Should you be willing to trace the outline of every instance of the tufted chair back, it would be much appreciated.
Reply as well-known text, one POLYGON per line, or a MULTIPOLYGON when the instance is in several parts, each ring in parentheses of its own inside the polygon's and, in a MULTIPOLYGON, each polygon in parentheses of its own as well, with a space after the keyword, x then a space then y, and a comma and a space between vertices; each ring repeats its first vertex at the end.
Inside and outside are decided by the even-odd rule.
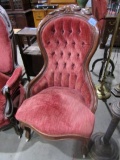
POLYGON ((15 56, 16 51, 15 44, 12 43, 15 43, 13 33, 12 27, 9 19, 7 14, 6 13, 2 8, 0 5, 0 72, 4 73, 5 74, 11 74, 13 71, 15 66, 15 62, 17 65, 16 56, 15 58, 16 54, 15 56))
POLYGON ((30 86, 30 90, 29 94, 34 95, 44 89, 50 87, 54 86, 67 87, 77 90, 83 95, 83 98, 88 107, 90 107, 93 99, 94 95, 91 90, 91 85, 88 70, 88 65, 91 57, 96 47, 97 40, 96 34, 97 30, 93 30, 93 26, 89 23, 87 21, 86 17, 80 18, 80 16, 76 15, 75 15, 72 11, 67 13, 63 12, 61 14, 57 14, 57 16, 49 15, 49 21, 45 20, 40 24, 38 34, 38 42, 41 50, 43 54, 45 60, 44 73, 40 73, 39 81, 38 79, 35 80, 35 84, 34 85, 34 80, 30 86))

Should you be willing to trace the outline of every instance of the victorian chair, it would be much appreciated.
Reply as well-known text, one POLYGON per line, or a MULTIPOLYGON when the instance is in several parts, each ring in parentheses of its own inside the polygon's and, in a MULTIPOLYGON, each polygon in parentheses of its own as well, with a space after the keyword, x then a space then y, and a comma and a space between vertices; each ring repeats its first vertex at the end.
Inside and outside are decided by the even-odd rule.
POLYGON ((58 9, 52 12, 42 20, 40 24, 39 24, 37 36, 39 46, 44 58, 44 65, 42 69, 38 75, 29 83, 27 90, 27 98, 19 108, 16 114, 16 118, 26 130, 26 137, 30 140, 30 128, 42 135, 47 137, 56 139, 73 138, 81 139, 83 143, 82 148, 82 153, 85 154, 85 149, 93 131, 94 127, 95 118, 94 113, 96 111, 97 101, 96 92, 92 82, 91 77, 89 71, 89 63, 92 57, 95 52, 98 45, 99 39, 99 31, 97 25, 97 21, 90 15, 86 15, 87 11, 84 9, 80 9, 80 7, 75 5, 69 5, 58 9))
POLYGON ((5 10, 0 6, 0 91, 1 89, 0 96, 0 131, 5 130, 11 127, 14 127, 15 130, 18 135, 21 136, 22 132, 18 124, 18 121, 15 119, 14 114, 15 114, 18 107, 19 107, 23 100, 25 95, 24 92, 24 90, 21 84, 20 85, 21 79, 22 71, 21 67, 18 66, 17 61, 16 48, 14 38, 13 30, 7 14, 5 10))

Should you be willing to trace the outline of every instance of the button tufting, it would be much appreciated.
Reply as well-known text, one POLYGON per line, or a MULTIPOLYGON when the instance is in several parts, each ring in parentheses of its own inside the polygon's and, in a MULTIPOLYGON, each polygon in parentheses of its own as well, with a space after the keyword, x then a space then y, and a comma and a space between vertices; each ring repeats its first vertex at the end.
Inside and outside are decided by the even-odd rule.
POLYGON ((53 52, 51 53, 52 57, 54 56, 55 52, 53 52))
POLYGON ((67 41, 65 41, 66 46, 67 45, 67 41))
POLYGON ((67 41, 65 41, 65 48, 67 45, 67 41))
POLYGON ((54 35, 55 31, 55 27, 53 25, 53 29, 52 27, 51 31, 54 35))
POLYGON ((70 59, 71 54, 69 51, 68 56, 70 59))
POLYGON ((82 42, 82 46, 86 45, 85 44, 85 42, 82 42))
POLYGON ((66 63, 64 63, 63 68, 66 68, 66 63))
POLYGON ((77 79, 77 75, 75 73, 75 79, 77 79))
POLYGON ((72 44, 75 45, 75 41, 73 41, 72 44))
POLYGON ((50 41, 48 41, 47 43, 49 46, 50 42, 50 41))
POLYGON ((79 58, 79 53, 77 53, 77 57, 79 58))
POLYGON ((74 69, 75 65, 75 64, 72 63, 71 68, 74 69))
POLYGON ((61 50, 61 54, 60 52, 61 58, 63 56, 63 52, 61 50))
POLYGON ((80 34, 80 30, 79 29, 77 33, 80 34))
POLYGON ((72 32, 72 30, 69 30, 70 35, 72 32))
POLYGON ((55 64, 56 70, 58 66, 58 62, 56 62, 55 64))
POLYGON ((59 44, 59 41, 57 39, 56 44, 59 44))

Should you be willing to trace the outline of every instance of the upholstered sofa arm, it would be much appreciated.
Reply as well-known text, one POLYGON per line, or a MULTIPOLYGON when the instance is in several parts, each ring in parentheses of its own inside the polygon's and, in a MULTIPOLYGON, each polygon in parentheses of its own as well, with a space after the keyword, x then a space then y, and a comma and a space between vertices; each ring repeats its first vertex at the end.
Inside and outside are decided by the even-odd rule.
POLYGON ((13 101, 16 95, 17 96, 19 93, 19 87, 22 71, 23 70, 19 67, 17 68, 16 68, 12 75, 8 80, 6 83, 7 84, 3 87, 2 92, 5 96, 6 98, 6 105, 5 109, 4 113, 5 111, 5 116, 8 118, 12 116, 13 112, 13 106, 14 108, 12 101, 13 103, 13 101))
POLYGON ((6 85, 10 88, 8 89, 12 89, 18 86, 21 78, 22 73, 22 69, 23 68, 19 67, 15 69, 12 75, 6 83, 6 85))

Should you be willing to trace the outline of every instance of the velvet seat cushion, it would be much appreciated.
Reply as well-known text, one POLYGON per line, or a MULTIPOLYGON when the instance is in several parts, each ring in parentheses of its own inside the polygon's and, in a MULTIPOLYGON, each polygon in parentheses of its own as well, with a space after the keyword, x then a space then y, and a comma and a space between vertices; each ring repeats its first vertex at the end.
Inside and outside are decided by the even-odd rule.
POLYGON ((16 119, 17 119, 22 122, 27 124, 39 132, 46 135, 56 137, 70 135, 72 136, 77 135, 85 138, 89 138, 91 135, 93 130, 94 124, 94 115, 86 105, 84 101, 84 97, 82 97, 79 91, 74 89, 72 89, 65 87, 57 87, 53 86, 55 87, 50 87, 29 98, 25 100, 18 110, 16 114, 16 119))
MULTIPOLYGON (((7 119, 5 119, 4 114, 4 108, 6 101, 5 97, 2 93, 1 91, 0 93, 0 128, 8 124, 9 124, 9 120, 7 119)), ((6 83, 9 78, 9 77, 1 73, 0 74, 0 90, 2 90, 3 87, 6 83)))

